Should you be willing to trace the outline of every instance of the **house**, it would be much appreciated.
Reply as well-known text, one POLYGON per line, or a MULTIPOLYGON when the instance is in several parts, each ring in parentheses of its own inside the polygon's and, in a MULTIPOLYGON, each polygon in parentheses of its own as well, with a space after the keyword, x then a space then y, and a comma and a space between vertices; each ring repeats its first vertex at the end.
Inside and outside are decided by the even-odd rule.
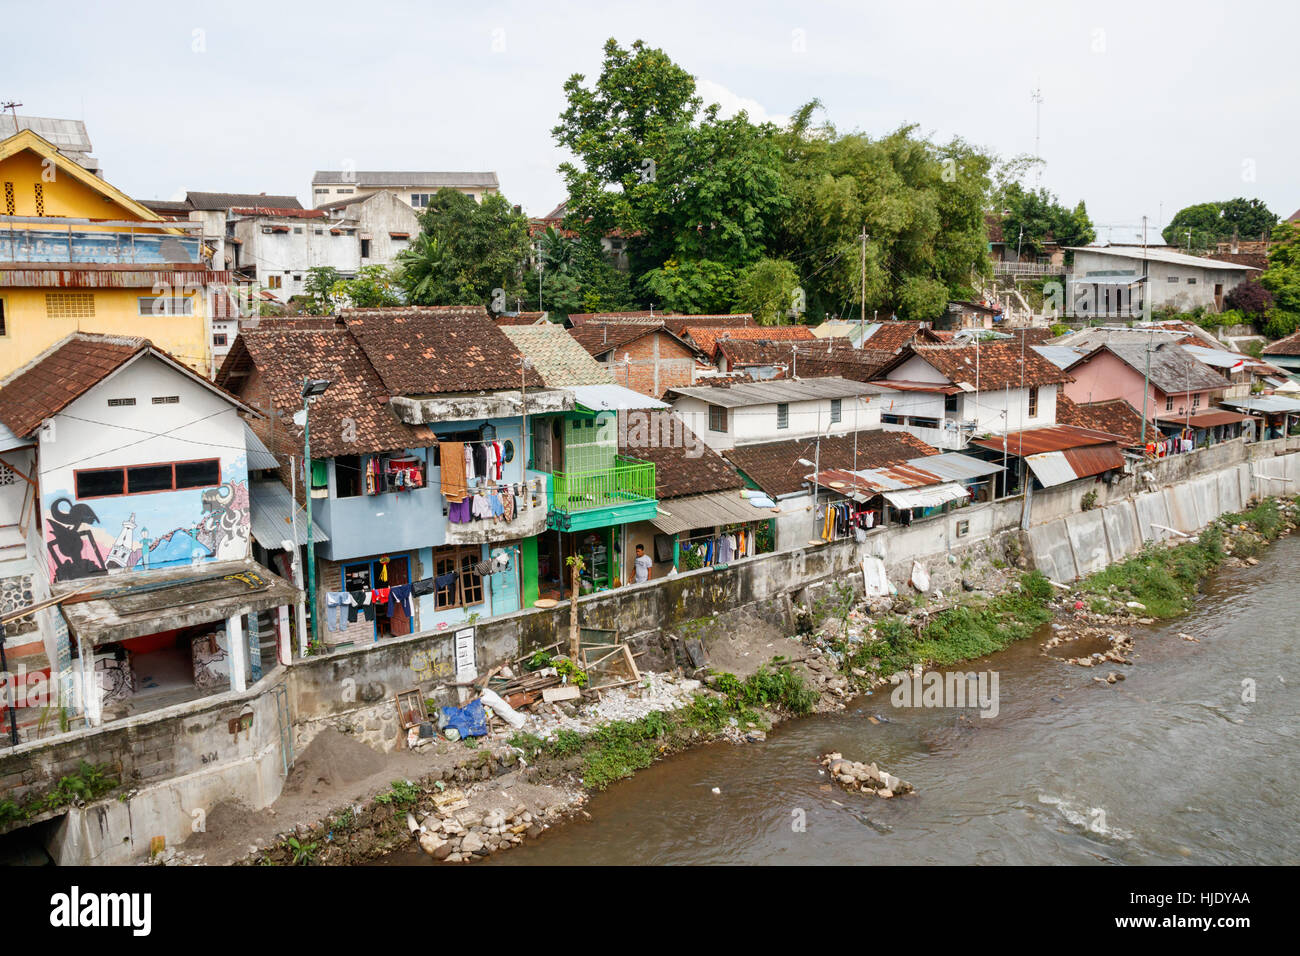
POLYGON ((29 128, 0 141, 0 183, 5 184, 0 236, 0 375, 8 375, 78 329, 145 337, 186 365, 207 374, 211 368, 211 296, 230 282, 230 272, 213 269, 198 233, 199 224, 167 221, 92 173, 29 128))
POLYGON ((313 514, 329 539, 314 546, 318 569, 315 615, 327 625, 318 629, 327 644, 362 643, 514 611, 521 606, 522 543, 546 530, 549 476, 526 468, 524 427, 531 428, 536 415, 571 410, 573 396, 547 387, 481 306, 342 310, 337 320, 284 320, 242 330, 217 379, 266 415, 253 425, 264 444, 276 455, 285 484, 311 487, 313 514), (350 620, 328 617, 328 595, 406 585, 416 587, 410 610, 390 604, 350 620), (302 472, 303 430, 292 417, 303 408, 303 377, 332 383, 310 405, 311 474, 302 472))
POLYGON ((775 546, 778 551, 801 547, 811 540, 820 540, 824 524, 824 515, 817 515, 817 504, 825 499, 827 490, 814 487, 807 476, 820 470, 831 469, 855 470, 902 464, 913 458, 937 454, 937 450, 909 433, 868 430, 818 439, 815 435, 799 439, 739 445, 724 452, 724 457, 736 467, 750 489, 760 492, 772 504, 775 521, 775 546))
POLYGON ((703 317, 695 317, 701 323, 683 325, 682 337, 698 349, 709 361, 716 362, 718 343, 724 339, 758 340, 772 342, 811 341, 815 338, 810 327, 799 325, 771 326, 748 326, 708 325, 703 323, 703 317))
POLYGON ((1056 394, 1071 377, 1032 349, 1011 340, 967 345, 909 346, 897 355, 873 384, 892 390, 891 394, 882 397, 881 420, 885 429, 906 429, 940 448, 962 449, 970 435, 986 432, 1003 433, 1019 427, 1055 423, 1056 394))
MULTIPOLYGON (((601 591, 630 580, 633 556, 626 527, 653 519, 657 510, 655 463, 639 452, 653 445, 646 431, 646 418, 667 406, 662 402, 616 383, 608 371, 558 323, 536 326, 512 326, 501 330, 519 349, 549 388, 559 389, 573 397, 569 409, 530 418, 530 467, 547 476, 550 493, 547 527, 553 532, 538 537, 531 547, 525 542, 524 572, 526 605, 539 598, 560 599, 572 590, 566 571, 570 557, 582 557, 582 588, 601 591)), ((669 443, 682 437, 669 431, 669 443)), ((660 437, 656 432, 653 443, 657 448, 660 437)))
POLYGON ((357 229, 352 225, 330 221, 324 211, 256 206, 229 208, 227 226, 233 250, 233 268, 240 279, 254 282, 281 304, 306 293, 311 268, 328 267, 337 270, 342 277, 354 277, 359 267, 357 229))
POLYGON ((698 348, 660 323, 625 323, 587 322, 570 330, 570 334, 598 361, 604 364, 616 382, 653 398, 660 398, 668 389, 693 384, 696 376, 697 359, 701 354, 698 348))
POLYGON ((1166 416, 1179 418, 1212 408, 1226 393, 1231 384, 1222 375, 1196 358, 1183 346, 1158 338, 1154 343, 1112 341, 1098 346, 1064 369, 1072 378, 1065 387, 1065 394, 1077 403, 1088 403, 1106 399, 1121 398, 1146 415, 1159 420, 1166 416))
POLYGON ((0 418, 8 434, 5 468, 21 480, 0 484, 1 511, 16 516, 19 534, 5 541, 7 574, 22 579, 25 603, 56 599, 62 606, 36 612, 26 632, 7 638, 7 654, 53 679, 68 695, 61 701, 76 724, 94 725, 229 689, 242 691, 263 673, 262 635, 269 635, 267 665, 289 660, 288 610, 301 599, 295 587, 251 559, 247 434, 240 415, 254 410, 145 338, 77 332, 66 337, 0 381, 0 418))
POLYGON ((710 447, 720 451, 746 444, 769 441, 775 436, 796 438, 835 435, 879 427, 883 400, 879 386, 835 377, 703 385, 670 389, 664 396, 687 427, 710 447))
POLYGON ((1004 318, 1003 308, 980 303, 955 300, 948 302, 943 316, 936 320, 934 325, 936 329, 948 331, 966 329, 977 329, 990 330, 1004 318))
POLYGON ((761 498, 745 488, 745 480, 731 463, 703 443, 669 411, 653 411, 644 418, 644 429, 630 424, 620 442, 620 451, 648 460, 655 465, 657 514, 648 520, 626 526, 626 545, 622 548, 627 569, 624 580, 631 581, 636 545, 640 544, 653 562, 652 579, 680 570, 725 565, 774 550, 776 517, 772 506, 760 506, 761 498))
POLYGON ((1031 485, 1036 489, 1052 487, 1081 479, 1114 481, 1121 477, 1125 470, 1124 437, 1072 425, 1056 424, 973 438, 970 443, 970 453, 1001 464, 1008 470, 999 476, 998 496, 1017 494, 1031 485))
POLYGON ((393 267, 401 253, 409 249, 413 241, 420 234, 419 207, 414 207, 401 196, 391 191, 379 191, 362 198, 322 204, 317 207, 329 214, 332 235, 334 230, 351 241, 356 247, 352 252, 355 262, 350 271, 341 267, 340 271, 350 274, 361 268, 374 265, 393 267))
POLYGON ((299 212, 303 208, 297 197, 289 195, 269 195, 265 193, 241 193, 198 191, 189 191, 181 201, 141 200, 142 204, 159 215, 170 220, 196 222, 202 225, 201 233, 204 243, 213 249, 213 262, 223 269, 232 270, 237 267, 236 253, 237 245, 230 227, 231 211, 237 209, 291 210, 299 212))
POLYGON ((499 181, 496 172, 394 171, 321 170, 314 173, 311 186, 312 203, 315 208, 322 208, 343 199, 350 203, 361 200, 380 192, 387 192, 413 209, 424 209, 440 189, 449 189, 463 193, 478 201, 485 195, 499 193, 499 181))
POLYGON ((1066 314, 1087 317, 1144 315, 1147 307, 1185 312, 1199 307, 1215 312, 1223 312, 1225 296, 1258 269, 1248 266, 1190 255, 1162 248, 1126 246, 1098 247, 1069 247, 1074 256, 1073 273, 1067 277, 1065 293, 1066 314))
POLYGON ((1262 356, 1267 356, 1267 361, 1283 370, 1288 374, 1294 377, 1300 376, 1300 331, 1291 335, 1268 344, 1262 349, 1262 356))
POLYGON ((858 381, 871 381, 891 357, 891 353, 855 348, 847 338, 831 338, 809 341, 778 341, 727 337, 717 341, 716 370, 721 375, 742 374, 758 380, 780 377, 800 377, 807 378, 837 376, 858 381))

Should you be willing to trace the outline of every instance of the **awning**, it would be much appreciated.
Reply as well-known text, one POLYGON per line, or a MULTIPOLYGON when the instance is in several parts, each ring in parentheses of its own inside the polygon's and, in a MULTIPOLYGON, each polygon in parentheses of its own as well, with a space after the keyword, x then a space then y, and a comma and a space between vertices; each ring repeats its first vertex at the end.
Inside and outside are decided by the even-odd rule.
POLYGON ((1072 466, 1061 451, 1048 452, 1025 456, 1025 461, 1035 476, 1044 487, 1050 487, 1072 481, 1079 477, 1075 472, 1072 466))
POLYGON ((612 384, 573 386, 565 389, 573 393, 576 404, 590 411, 665 409, 669 407, 666 403, 620 385, 612 384))
POLYGON ((1097 445, 1046 452, 1025 456, 1024 460, 1035 476, 1044 487, 1051 487, 1081 478, 1089 477, 1122 468, 1124 464, 1124 455, 1115 445, 1097 445))
MULTIPOLYGON (((278 481, 255 481, 249 483, 251 530, 253 538, 267 550, 279 550, 284 540, 292 540, 293 533, 292 520, 293 510, 290 490, 278 481)), ((305 544, 307 531, 305 506, 297 505, 299 544, 305 544)), ((319 524, 313 521, 313 542, 329 541, 329 537, 319 524)))
POLYGON ((673 534, 696 528, 748 522, 769 520, 772 516, 771 508, 754 507, 736 491, 731 491, 689 496, 659 501, 658 516, 651 521, 654 527, 665 534, 673 534))
POLYGON ((235 616, 296 604, 301 592, 285 580, 253 561, 229 561, 103 576, 89 583, 85 578, 53 585, 52 597, 68 596, 60 606, 73 635, 96 644, 121 641, 162 631, 220 621, 235 616))
POLYGON ((1249 412, 1268 414, 1291 414, 1300 413, 1300 400, 1279 395, 1262 395, 1239 400, 1222 400, 1221 404, 1249 412))
POLYGON ((1235 412, 1213 410, 1180 416, 1176 415, 1162 416, 1157 418, 1158 423, 1171 426, 1189 427, 1194 429, 1241 423, 1251 421, 1250 416, 1235 412))
POLYGON ((957 483, 946 483, 938 485, 898 491, 885 492, 883 496, 890 504, 899 509, 908 509, 937 507, 949 502, 966 499, 970 494, 966 488, 957 483))

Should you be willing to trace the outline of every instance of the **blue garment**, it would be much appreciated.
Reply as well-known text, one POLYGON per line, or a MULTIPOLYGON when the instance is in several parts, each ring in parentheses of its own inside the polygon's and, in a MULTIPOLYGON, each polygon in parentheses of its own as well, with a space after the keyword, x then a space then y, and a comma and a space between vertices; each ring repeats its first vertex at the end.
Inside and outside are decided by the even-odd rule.
POLYGON ((500 494, 493 493, 489 499, 492 517, 499 517, 504 515, 504 508, 500 494))
POLYGON ((345 624, 343 618, 343 608, 351 606, 351 600, 346 592, 326 592, 326 617, 327 629, 333 631, 340 631, 345 629, 345 624))
POLYGON ((389 589, 389 612, 390 616, 394 613, 394 609, 400 609, 408 619, 413 619, 413 612, 411 600, 412 588, 410 584, 395 586, 389 589))

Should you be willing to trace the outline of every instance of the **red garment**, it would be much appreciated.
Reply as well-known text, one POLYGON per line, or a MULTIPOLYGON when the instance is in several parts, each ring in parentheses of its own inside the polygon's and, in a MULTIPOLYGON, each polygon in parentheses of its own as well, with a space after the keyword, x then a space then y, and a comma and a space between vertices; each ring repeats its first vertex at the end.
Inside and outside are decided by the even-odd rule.
POLYGON ((385 587, 383 588, 372 589, 372 597, 371 604, 380 606, 385 605, 389 602, 389 596, 390 588, 385 587))

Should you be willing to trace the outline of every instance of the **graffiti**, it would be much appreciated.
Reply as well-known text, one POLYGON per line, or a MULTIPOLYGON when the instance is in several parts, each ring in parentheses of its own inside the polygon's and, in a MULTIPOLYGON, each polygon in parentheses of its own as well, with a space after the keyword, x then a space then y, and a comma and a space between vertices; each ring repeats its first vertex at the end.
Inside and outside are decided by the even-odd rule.
POLYGON ((99 523, 99 518, 91 507, 84 503, 73 504, 69 498, 61 497, 52 503, 47 524, 50 536, 47 545, 53 564, 52 581, 63 581, 106 572, 105 561, 95 540, 93 530, 87 527, 99 523), (87 543, 92 550, 97 563, 91 561, 84 553, 87 543))
POLYGON ((449 662, 435 660, 430 653, 423 651, 417 651, 411 657, 409 667, 414 673, 417 681, 426 681, 438 678, 450 677, 453 671, 449 662))
POLYGON ((49 506, 46 537, 51 582, 59 582, 101 574, 201 563, 205 560, 242 560, 248 556, 250 541, 249 495, 246 481, 240 480, 204 489, 184 490, 145 499, 138 497, 96 498, 92 504, 77 502, 67 490, 56 491, 49 506), (145 521, 172 528, 160 537, 151 535, 145 521), (151 509, 146 515, 133 509, 145 501, 151 509), (109 530, 117 523, 116 535, 109 530))
POLYGON ((206 635, 193 638, 191 646, 195 687, 201 689, 224 687, 229 681, 229 665, 215 666, 227 659, 227 652, 218 642, 217 635, 206 635))
POLYGON ((242 482, 224 484, 203 491, 201 500, 202 514, 198 527, 198 538, 218 560, 242 559, 247 555, 249 538, 248 493, 246 485, 242 482))

